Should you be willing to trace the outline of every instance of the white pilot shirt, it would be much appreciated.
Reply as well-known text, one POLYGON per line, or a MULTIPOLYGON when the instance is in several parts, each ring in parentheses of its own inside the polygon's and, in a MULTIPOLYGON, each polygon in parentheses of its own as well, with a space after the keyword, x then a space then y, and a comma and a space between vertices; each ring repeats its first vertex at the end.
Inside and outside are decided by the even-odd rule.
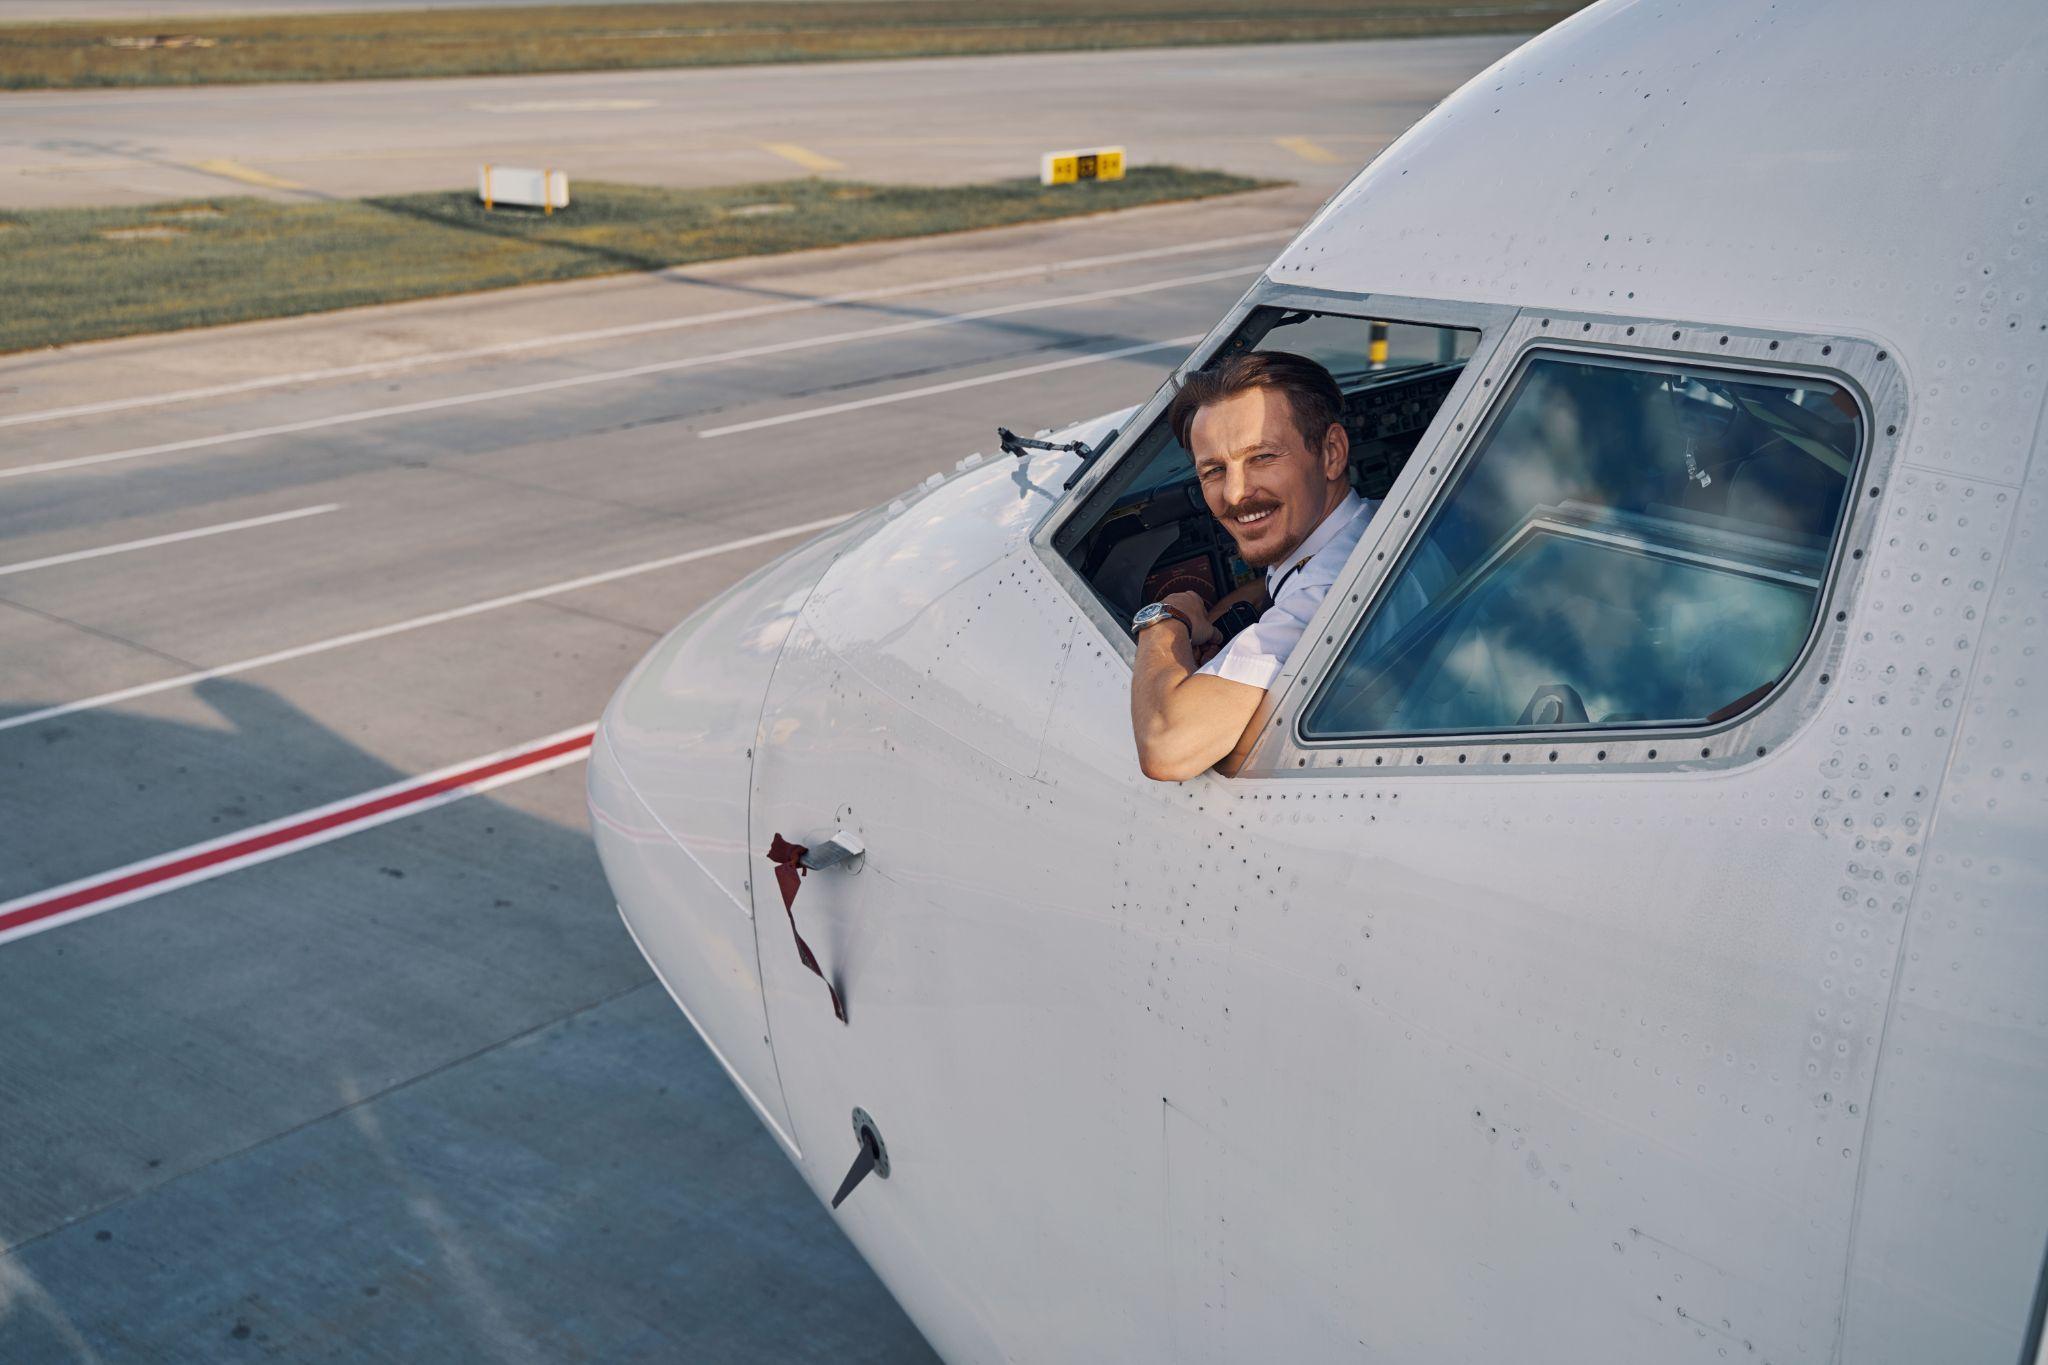
POLYGON ((1286 559, 1266 568, 1267 588, 1273 602, 1258 620, 1231 639, 1198 671, 1262 689, 1270 688, 1375 514, 1380 501, 1367 499, 1352 490, 1286 559))

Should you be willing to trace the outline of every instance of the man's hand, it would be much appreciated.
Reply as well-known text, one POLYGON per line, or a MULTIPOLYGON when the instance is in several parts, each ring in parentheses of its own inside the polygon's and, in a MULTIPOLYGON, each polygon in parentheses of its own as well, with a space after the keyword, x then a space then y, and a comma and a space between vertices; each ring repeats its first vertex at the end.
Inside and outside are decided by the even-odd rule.
POLYGON ((1190 645, 1197 650, 1208 643, 1221 637, 1213 624, 1209 606, 1198 592, 1184 591, 1172 594, 1162 600, 1164 605, 1178 610, 1192 623, 1190 645))
MULTIPOLYGON (((1184 781, 1197 776, 1235 751, 1266 694, 1264 689, 1210 675, 1197 675, 1189 632, 1169 620, 1139 631, 1131 700, 1133 731, 1142 771, 1157 781, 1184 781)), ((1217 634, 1197 593, 1179 593, 1165 600, 1182 611, 1193 605, 1190 616, 1209 639, 1217 634)))

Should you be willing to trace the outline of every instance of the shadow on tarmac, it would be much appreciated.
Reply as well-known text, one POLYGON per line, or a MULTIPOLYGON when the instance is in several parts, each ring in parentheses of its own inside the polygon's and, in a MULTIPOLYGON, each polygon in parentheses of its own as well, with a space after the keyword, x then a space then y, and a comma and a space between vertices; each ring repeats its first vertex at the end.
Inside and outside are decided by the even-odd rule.
MULTIPOLYGON (((279 859, 0 946, 0 1352, 2 1361, 436 1360, 919 1361, 931 1352, 825 1213, 640 960, 618 923, 586 831, 530 812, 580 808, 582 768, 576 766, 279 859)), ((214 726, 95 710, 0 734, 0 831, 9 896, 180 847, 405 777, 265 688, 219 679, 194 690, 221 718, 214 726)))

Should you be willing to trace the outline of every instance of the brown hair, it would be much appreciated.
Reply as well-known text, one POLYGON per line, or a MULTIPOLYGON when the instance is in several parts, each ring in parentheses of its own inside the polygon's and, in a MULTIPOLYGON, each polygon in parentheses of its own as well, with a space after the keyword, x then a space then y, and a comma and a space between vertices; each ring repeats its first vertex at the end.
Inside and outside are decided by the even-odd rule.
POLYGON ((1318 451, 1329 424, 1341 422, 1343 394, 1328 370, 1312 359, 1294 353, 1271 350, 1252 350, 1223 359, 1186 376, 1169 406, 1166 419, 1180 444, 1191 451, 1190 432, 1193 420, 1200 408, 1256 388, 1275 389, 1286 395, 1298 429, 1311 452, 1318 451))

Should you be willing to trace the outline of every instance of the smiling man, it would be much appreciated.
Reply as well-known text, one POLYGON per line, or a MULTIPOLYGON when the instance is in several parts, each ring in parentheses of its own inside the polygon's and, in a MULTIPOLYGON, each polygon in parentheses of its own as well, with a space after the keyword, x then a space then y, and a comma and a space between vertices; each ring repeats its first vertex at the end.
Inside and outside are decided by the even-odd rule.
POLYGON ((1329 372, 1312 360, 1281 351, 1251 351, 1188 375, 1168 410, 1168 422, 1194 462, 1207 506, 1233 538, 1245 563, 1264 570, 1265 612, 1198 669, 1196 652, 1220 636, 1213 622, 1242 592, 1212 606, 1194 592, 1177 593, 1141 609, 1133 619, 1138 649, 1130 705, 1141 770, 1156 781, 1184 781, 1218 765, 1233 773, 1270 711, 1268 691, 1379 505, 1353 492, 1348 483, 1349 438, 1341 422, 1342 394, 1329 372))

